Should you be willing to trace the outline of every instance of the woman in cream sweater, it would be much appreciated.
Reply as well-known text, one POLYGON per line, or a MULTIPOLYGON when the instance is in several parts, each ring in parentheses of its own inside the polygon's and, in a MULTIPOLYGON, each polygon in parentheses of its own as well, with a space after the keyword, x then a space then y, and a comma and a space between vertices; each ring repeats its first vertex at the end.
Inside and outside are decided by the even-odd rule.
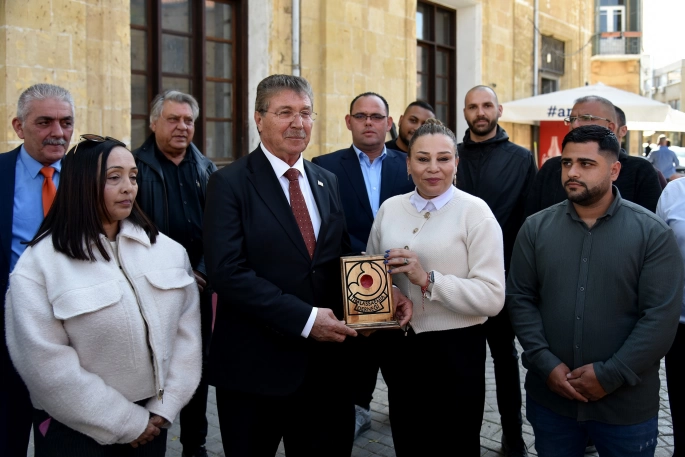
POLYGON ((135 203, 137 189, 135 160, 122 142, 93 135, 84 135, 85 140, 66 154, 55 201, 34 239, 20 258, 11 276, 6 305, 6 338, 12 362, 29 389, 33 407, 35 456, 163 456, 166 448, 166 429, 193 394, 199 382, 201 371, 201 345, 198 289, 185 250, 177 243, 159 233, 135 203))
POLYGON ((391 425, 397 456, 446 455, 480 456, 480 430, 484 408, 486 341, 482 326, 489 316, 495 316, 504 306, 504 273, 502 233, 496 219, 484 201, 461 191, 452 185, 457 170, 456 141, 454 134, 437 120, 429 120, 415 132, 409 145, 407 169, 416 186, 415 192, 394 197, 383 203, 373 224, 367 248, 369 254, 384 253, 395 285, 413 302, 413 315, 407 336, 388 352, 393 367, 388 381, 391 425))

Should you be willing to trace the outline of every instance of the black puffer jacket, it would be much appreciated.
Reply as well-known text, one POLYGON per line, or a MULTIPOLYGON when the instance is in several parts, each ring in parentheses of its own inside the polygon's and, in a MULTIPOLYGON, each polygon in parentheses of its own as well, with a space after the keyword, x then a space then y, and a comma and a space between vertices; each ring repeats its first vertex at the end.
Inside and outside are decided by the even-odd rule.
POLYGON ((537 169, 533 156, 530 151, 509 141, 508 134, 498 125, 496 135, 492 138, 482 142, 475 142, 470 139, 470 131, 466 131, 463 142, 458 145, 459 162, 457 172, 457 187, 462 190, 483 200, 487 203, 499 223, 503 233, 505 267, 508 272, 511 255, 517 234, 524 221, 524 207, 527 195, 533 182, 537 169))
MULTIPOLYGON (((160 231, 165 234, 169 234, 169 209, 164 179, 161 166, 155 155, 155 135, 151 134, 140 148, 133 151, 134 156, 141 176, 145 176, 145 180, 139 180, 139 186, 137 202, 145 213, 150 217, 160 231)), ((196 166, 196 180, 199 185, 198 194, 201 205, 204 209, 208 179, 210 175, 218 169, 215 164, 204 156, 195 145, 191 143, 186 153, 193 154, 194 162, 196 166)), ((201 253, 195 255, 189 254, 193 268, 205 274, 204 259, 201 253), (199 256, 199 260, 194 259, 199 256)))

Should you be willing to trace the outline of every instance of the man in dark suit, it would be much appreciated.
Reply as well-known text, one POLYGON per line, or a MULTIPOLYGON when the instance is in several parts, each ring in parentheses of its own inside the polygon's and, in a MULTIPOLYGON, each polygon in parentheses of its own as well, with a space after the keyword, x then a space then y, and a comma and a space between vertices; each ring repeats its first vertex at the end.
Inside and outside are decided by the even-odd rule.
POLYGON ((2 384, 0 396, 0 456, 26 456, 31 428, 33 408, 26 387, 12 365, 5 341, 4 310, 5 296, 10 274, 26 246, 23 242, 33 239, 51 203, 49 199, 58 185, 62 159, 68 148, 73 131, 74 121, 74 102, 70 93, 61 87, 49 84, 37 84, 26 89, 19 97, 16 117, 11 121, 17 136, 25 142, 16 149, 0 155, 0 300, 3 306, 2 319, 2 384), (21 213, 15 213, 14 209, 20 209, 21 213), (43 199, 44 191, 48 197, 43 199))
POLYGON ((249 155, 214 173, 209 180, 203 229, 205 237, 205 259, 209 280, 218 296, 217 312, 209 359, 208 381, 215 386, 222 439, 226 455, 274 455, 282 438, 288 456, 350 456, 352 447, 354 407, 346 380, 352 358, 345 340, 357 334, 343 323, 340 256, 351 252, 336 176, 302 158, 308 144, 314 119, 312 89, 304 78, 287 75, 272 75, 261 81, 257 88, 254 117, 262 143, 249 155), (313 410, 325 412, 312 418, 313 410))
MULTIPOLYGON (((366 92, 354 98, 350 106, 350 112, 345 118, 347 128, 352 132, 352 147, 314 158, 312 162, 335 174, 338 178, 342 202, 353 251, 358 254, 365 250, 374 218, 381 204, 390 197, 410 192, 415 188, 407 173, 406 154, 387 148, 384 142, 386 134, 392 126, 388 103, 381 95, 371 92, 366 92)), ((354 391, 355 411, 355 438, 371 427, 370 406, 382 357, 358 357, 356 362, 352 385, 354 391)), ((353 342, 357 354, 377 354, 388 338, 404 334, 400 331, 383 330, 366 337, 362 336, 353 342)), ((392 377, 385 369, 384 376, 392 377)))

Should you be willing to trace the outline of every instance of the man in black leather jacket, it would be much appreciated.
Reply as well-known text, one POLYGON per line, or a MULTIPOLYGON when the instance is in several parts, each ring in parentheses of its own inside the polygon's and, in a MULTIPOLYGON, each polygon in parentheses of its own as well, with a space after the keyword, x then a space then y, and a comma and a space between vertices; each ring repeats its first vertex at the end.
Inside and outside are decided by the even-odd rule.
MULTIPOLYGON (((487 203, 500 225, 503 233, 505 272, 508 272, 513 246, 518 232, 524 221, 524 204, 537 170, 534 159, 530 151, 509 141, 508 135, 497 123, 503 111, 494 91, 489 86, 476 86, 466 93, 464 113, 469 128, 464 135, 464 141, 458 145, 459 164, 457 172, 457 188, 482 199, 487 203)), ((488 319, 485 324, 486 336, 494 364, 497 399, 503 432, 502 443, 506 455, 511 457, 528 456, 522 433, 521 397, 518 356, 514 340, 514 334, 506 306, 497 316, 488 319)))
MULTIPOLYGON (((212 310, 212 294, 206 283, 206 272, 204 263, 202 227, 207 184, 210 174, 217 170, 216 165, 204 156, 192 142, 195 127, 194 123, 200 113, 197 101, 190 95, 175 91, 166 91, 155 98, 151 105, 150 127, 153 132, 139 149, 133 151, 138 168, 138 187, 137 202, 163 233, 184 246, 187 252, 200 290, 203 350, 203 367, 205 364, 211 338, 212 310)), ((208 385, 203 377, 194 397, 182 410, 180 416, 181 440, 184 457, 206 457, 205 445, 208 427, 206 412, 208 385)))

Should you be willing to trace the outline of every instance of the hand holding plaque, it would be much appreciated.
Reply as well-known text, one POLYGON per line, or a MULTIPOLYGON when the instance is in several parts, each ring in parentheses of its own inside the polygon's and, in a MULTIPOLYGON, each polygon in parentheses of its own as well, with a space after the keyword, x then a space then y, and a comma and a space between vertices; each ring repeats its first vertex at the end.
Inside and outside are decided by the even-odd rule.
POLYGON ((349 256, 341 258, 341 267, 344 316, 347 325, 352 328, 362 329, 400 328, 400 324, 395 315, 395 304, 393 299, 392 280, 382 255, 374 255, 372 256, 349 256))

